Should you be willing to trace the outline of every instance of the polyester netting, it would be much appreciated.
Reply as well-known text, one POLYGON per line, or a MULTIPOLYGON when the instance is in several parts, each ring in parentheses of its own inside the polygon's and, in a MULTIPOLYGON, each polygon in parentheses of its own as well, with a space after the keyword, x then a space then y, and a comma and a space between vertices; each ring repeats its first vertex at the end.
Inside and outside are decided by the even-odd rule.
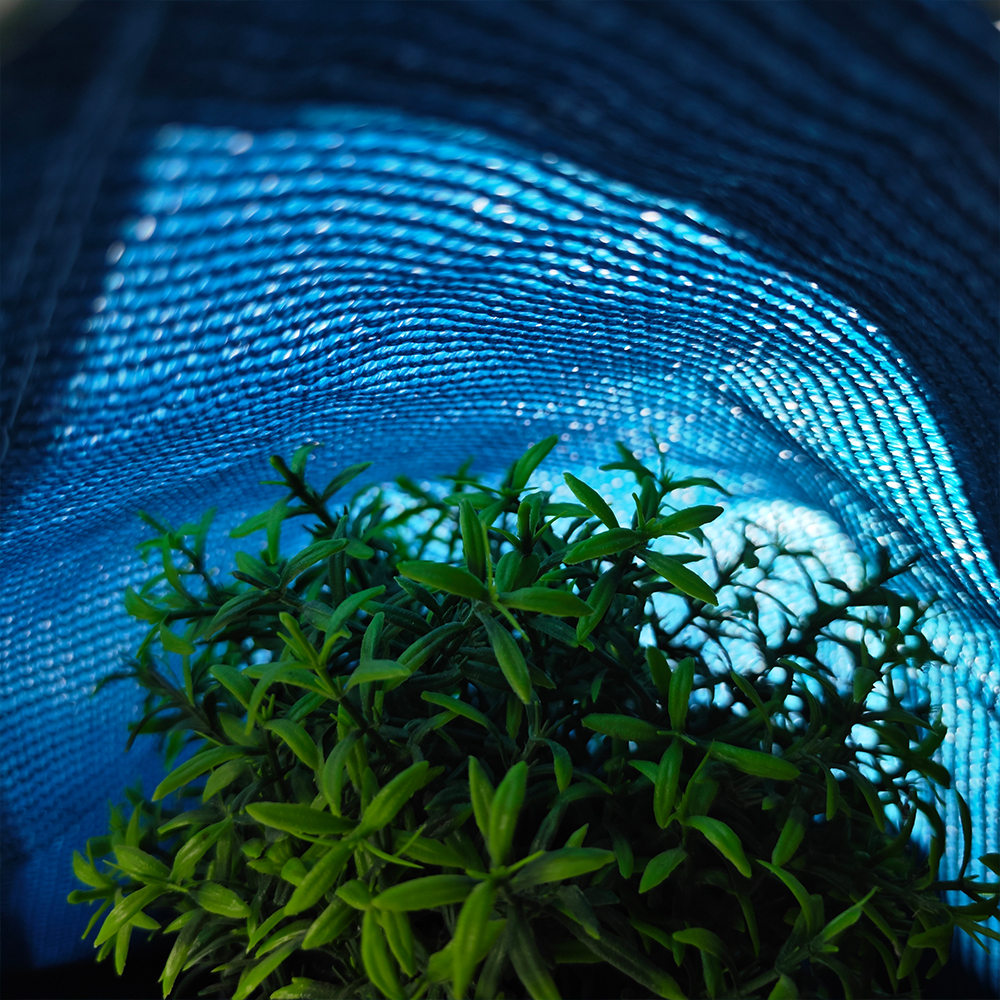
MULTIPOLYGON (((4 534, 3 809, 5 930, 37 964, 72 958, 85 915, 66 908, 70 850, 104 828, 108 803, 138 774, 150 789, 158 767, 153 746, 122 754, 125 725, 139 707, 139 692, 117 685, 91 699, 93 686, 136 641, 120 595, 148 572, 138 560, 139 507, 182 522, 217 504, 219 533, 272 499, 258 483, 268 455, 318 440, 317 468, 374 459, 373 474, 432 477, 474 453, 479 470, 497 470, 534 439, 560 434, 550 468, 594 469, 618 437, 643 450, 655 430, 672 464, 713 474, 736 494, 732 507, 778 501, 787 522, 818 542, 836 530, 923 557, 905 586, 944 598, 931 635, 956 668, 928 673, 925 683, 953 729, 943 755, 976 819, 975 854, 998 850, 1000 779, 1000 588, 997 576, 997 34, 978 6, 955 3, 86 4, 4 73, 4 534)), ((968 951, 981 973, 997 976, 998 956, 968 951)))

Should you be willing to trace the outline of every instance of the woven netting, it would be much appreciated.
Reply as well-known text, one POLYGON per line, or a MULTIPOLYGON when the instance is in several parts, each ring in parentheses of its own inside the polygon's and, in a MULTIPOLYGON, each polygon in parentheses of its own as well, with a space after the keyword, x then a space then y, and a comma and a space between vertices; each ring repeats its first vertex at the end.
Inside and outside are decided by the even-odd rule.
MULTIPOLYGON (((84 918, 61 902, 73 886, 68 854, 106 826, 107 802, 138 776, 149 792, 159 767, 155 745, 122 751, 141 693, 121 684, 90 694, 137 641, 120 596, 151 572, 138 558, 139 507, 179 522, 218 506, 217 546, 237 520, 274 500, 262 486, 268 456, 317 440, 316 477, 353 461, 374 460, 373 476, 430 478, 474 454, 480 471, 495 472, 530 443, 554 432, 561 440, 546 470, 593 470, 621 439, 648 453, 653 431, 672 466, 713 474, 734 493, 730 513, 771 508, 818 545, 844 531, 857 547, 887 544, 897 558, 922 554, 906 588, 943 597, 931 638, 953 665, 922 678, 952 729, 943 754, 974 814, 976 854, 1000 850, 1000 668, 997 501, 997 33, 979 6, 957 3, 619 3, 93 4, 82 7, 4 72, 4 400, 2 761, 5 934, 36 964, 72 958, 84 918)), ((968 952, 981 974, 998 977, 1000 955, 968 952)), ((948 814, 951 869, 961 840, 957 815, 948 814)))

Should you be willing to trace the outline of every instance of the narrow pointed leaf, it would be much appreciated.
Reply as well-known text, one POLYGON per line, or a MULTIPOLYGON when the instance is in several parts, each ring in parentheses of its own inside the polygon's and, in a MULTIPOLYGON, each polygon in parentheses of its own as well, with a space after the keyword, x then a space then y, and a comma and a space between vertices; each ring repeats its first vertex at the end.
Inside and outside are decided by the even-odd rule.
POLYGON ((490 812, 488 846, 495 865, 504 865, 510 849, 526 790, 527 774, 527 765, 523 760, 510 768, 498 786, 494 795, 490 812))
POLYGON ((737 869, 743 876, 749 878, 752 873, 739 839, 733 830, 726 824, 720 820, 707 816, 701 815, 689 817, 686 824, 702 833, 737 869))
POLYGON ((408 678, 411 674, 410 669, 395 660, 383 659, 363 661, 352 673, 346 685, 346 690, 350 690, 359 684, 378 681, 402 679, 408 678))
POLYGON ((689 596, 714 606, 719 603, 714 591, 697 575, 677 559, 647 549, 638 553, 639 557, 652 569, 676 588, 689 596))
POLYGON ((341 834, 350 831, 353 827, 352 821, 311 807, 304 804, 268 802, 251 803, 245 808, 248 814, 263 825, 295 834, 319 835, 317 836, 341 834))
POLYGON ((518 459, 513 468, 511 478, 511 488, 519 492, 526 486, 532 474, 550 452, 559 439, 556 435, 550 435, 531 447, 518 459))
POLYGON ((153 792, 152 801, 157 801, 218 765, 242 756, 247 752, 241 747, 221 746, 202 751, 175 769, 163 779, 153 792))
POLYGON ((465 569, 429 561, 403 561, 398 564, 398 571, 403 576, 428 586, 453 594, 475 600, 489 600, 489 593, 484 583, 465 569))
POLYGON ((564 562, 570 565, 591 560, 602 559, 618 554, 627 550, 636 549, 645 544, 648 536, 626 528, 616 527, 592 536, 571 546, 565 553, 563 557, 564 562))
POLYGON ((676 867, 683 862, 688 853, 682 848, 678 847, 660 853, 648 862, 641 878, 639 890, 640 894, 647 892, 666 880, 676 867))
POLYGON ((309 909, 321 900, 340 874, 347 862, 353 850, 351 843, 341 841, 333 844, 327 852, 319 859, 303 881, 295 890, 285 906, 286 915, 294 915, 309 909))
POLYGON ((388 888, 373 899, 373 905, 381 909, 403 911, 423 910, 463 902, 478 883, 476 879, 465 875, 443 874, 413 879, 388 888))
POLYGON ((782 781, 793 781, 801 775, 799 769, 792 763, 769 753, 713 742, 710 747, 709 752, 712 756, 750 775, 782 781))
POLYGON ((318 768, 322 762, 321 753, 315 742, 308 734, 302 726, 288 719, 277 719, 266 723, 264 727, 267 731, 273 732, 285 742, 299 760, 312 769, 318 768))
POLYGON ((651 527, 654 537, 668 534, 677 535, 687 532, 704 524, 712 522, 724 512, 723 507, 712 505, 698 505, 666 516, 656 521, 651 527))
POLYGON ((500 593, 498 598, 506 607, 518 610, 523 610, 560 617, 580 617, 592 614, 595 609, 589 604, 570 592, 544 587, 528 587, 516 590, 500 593))
POLYGON ((692 688, 695 663, 693 657, 686 657, 680 661, 672 673, 668 701, 668 712, 672 728, 679 732, 683 732, 692 688))
POLYGON ((412 765, 388 782, 375 796, 364 810, 360 822, 353 835, 354 839, 360 839, 388 825, 415 793, 440 772, 440 767, 431 770, 427 761, 423 760, 412 765))
POLYGON ((610 507, 594 489, 571 474, 565 471, 564 478, 566 484, 583 505, 611 529, 619 528, 619 522, 610 507))
POLYGON ((504 676, 519 699, 525 704, 530 704, 532 692, 530 673, 519 647, 511 634, 493 618, 486 614, 479 616, 484 625, 495 656, 504 676))
POLYGON ((646 721, 623 715, 598 713, 590 713, 581 720, 583 725, 587 728, 611 737, 638 743, 644 743, 663 742, 663 738, 657 728, 646 721))

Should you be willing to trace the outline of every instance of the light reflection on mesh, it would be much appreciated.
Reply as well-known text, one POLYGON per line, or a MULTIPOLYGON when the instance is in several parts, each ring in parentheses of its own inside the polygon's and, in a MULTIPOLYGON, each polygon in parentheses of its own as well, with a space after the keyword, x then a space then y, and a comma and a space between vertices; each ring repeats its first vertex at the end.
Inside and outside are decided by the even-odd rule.
MULTIPOLYGON (((957 666, 921 678, 952 730, 943 755, 974 812, 976 853, 998 850, 998 581, 945 444, 919 387, 878 326, 817 286, 755 260, 749 233, 733 233, 723 220, 475 130, 388 113, 315 110, 294 130, 255 133, 178 124, 153 136, 136 213, 107 251, 108 274, 84 337, 55 360, 68 387, 33 433, 42 461, 3 524, 11 604, 2 639, 24 665, 4 679, 4 722, 14 737, 2 768, 26 789, 8 794, 8 820, 28 854, 79 823, 87 810, 65 787, 87 788, 92 824, 133 768, 154 774, 154 756, 121 762, 119 736, 139 701, 120 689, 90 704, 89 689, 135 641, 137 630, 124 619, 117 595, 145 574, 129 550, 141 534, 132 512, 146 506, 179 521, 216 502, 224 528, 267 499, 256 483, 267 455, 319 439, 318 468, 372 458, 374 475, 440 473, 471 453, 491 471, 546 433, 561 436, 551 471, 588 469, 608 458, 616 436, 645 453, 654 428, 672 466, 696 468, 720 480, 759 517, 779 517, 814 544, 840 543, 825 510, 857 540, 874 537, 901 559, 919 550, 926 555, 906 583, 919 593, 941 592, 948 611, 935 619, 931 638, 957 666), (17 740, 53 697, 86 706, 88 756, 80 758, 77 734, 56 733, 46 748, 17 740), (56 559, 67 586, 43 597, 31 574, 39 556, 56 559), (45 625, 89 608, 85 638, 45 625), (70 506, 62 487, 68 468, 84 487, 70 506), (31 814, 39 794, 56 803, 42 825, 31 814)), ((949 835, 959 837, 957 815, 948 814, 949 835)), ((26 481, 28 470, 14 465, 7 475, 26 481)))

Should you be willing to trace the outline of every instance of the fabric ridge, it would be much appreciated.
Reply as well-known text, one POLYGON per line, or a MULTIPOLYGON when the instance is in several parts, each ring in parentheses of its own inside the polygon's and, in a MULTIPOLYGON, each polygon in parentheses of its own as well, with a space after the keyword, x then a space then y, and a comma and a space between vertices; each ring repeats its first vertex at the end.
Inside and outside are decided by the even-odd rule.
MULTIPOLYGON (((107 802, 138 778, 150 792, 160 768, 155 746, 122 747, 141 696, 123 684, 90 693, 137 641, 120 595, 145 579, 138 508, 181 522, 217 505, 216 551, 226 551, 225 531, 272 500, 262 480, 268 457, 316 440, 317 470, 373 459, 372 476, 431 478, 475 454, 477 469, 496 472, 533 440, 559 434, 551 468, 592 469, 611 455, 616 438, 653 455, 652 430, 672 465, 713 475, 733 493, 732 511, 768 506, 822 538, 841 530, 862 553, 876 540, 899 558, 922 556, 900 585, 941 601, 928 635, 955 667, 920 678, 952 731, 942 756, 973 813, 975 855, 1000 850, 1000 585, 998 559, 996 31, 974 4, 682 3, 658 3, 88 4, 41 43, 55 59, 81 25, 100 23, 104 47, 91 65, 68 68, 47 99, 80 105, 49 125, 7 124, 4 180, 26 200, 0 246, 4 274, 3 680, 3 915, 36 965, 89 952, 77 940, 87 916, 61 902, 73 887, 69 853, 106 824, 107 802), (67 154, 88 167, 78 175, 55 166, 67 154)), ((1000 954, 962 946, 961 959, 1000 986, 1000 954)), ((5 87, 28 99, 39 88, 22 58, 5 69, 5 87)), ((962 836, 953 800, 945 871, 958 873, 962 836)))

